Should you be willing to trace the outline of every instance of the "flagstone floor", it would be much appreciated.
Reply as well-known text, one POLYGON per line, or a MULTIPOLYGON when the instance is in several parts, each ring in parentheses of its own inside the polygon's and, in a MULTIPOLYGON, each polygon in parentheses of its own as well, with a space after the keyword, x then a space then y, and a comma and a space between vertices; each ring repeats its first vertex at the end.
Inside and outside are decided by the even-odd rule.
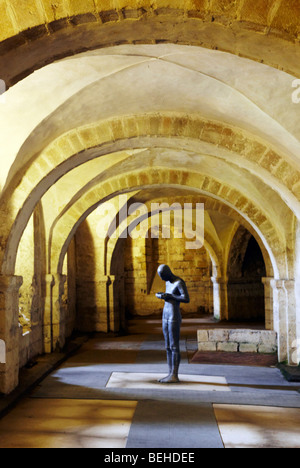
POLYGON ((196 331, 208 319, 190 318, 183 321, 181 339, 182 359, 179 384, 165 385, 158 383, 158 379, 167 372, 166 360, 160 319, 138 319, 130 322, 128 335, 115 337, 96 334, 90 339, 71 357, 49 375, 0 420, 0 448, 7 448, 154 448, 189 448, 300 448, 300 384, 287 382, 277 368, 252 365, 231 365, 217 361, 209 364, 193 363, 192 357, 196 350, 196 331))

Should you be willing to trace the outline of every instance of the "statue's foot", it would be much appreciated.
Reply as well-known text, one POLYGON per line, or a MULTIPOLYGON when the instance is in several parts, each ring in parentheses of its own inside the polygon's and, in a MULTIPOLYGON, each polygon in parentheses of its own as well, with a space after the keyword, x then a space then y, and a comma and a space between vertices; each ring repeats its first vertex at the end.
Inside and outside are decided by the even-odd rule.
POLYGON ((159 383, 166 384, 178 383, 179 381, 179 380, 178 376, 172 375, 170 375, 166 377, 160 380, 159 379, 159 383))

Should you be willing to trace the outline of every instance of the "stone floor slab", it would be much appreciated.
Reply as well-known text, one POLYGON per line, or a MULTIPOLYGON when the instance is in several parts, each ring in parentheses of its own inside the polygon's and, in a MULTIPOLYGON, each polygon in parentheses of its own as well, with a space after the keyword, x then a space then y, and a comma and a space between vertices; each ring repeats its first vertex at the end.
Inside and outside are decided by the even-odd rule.
POLYGON ((0 448, 125 448, 131 424, 137 404, 135 401, 64 400, 43 400, 26 398, 10 413, 0 420, 0 448))
MULTIPOLYGON (((80 348, 58 367, 56 361, 51 373, 42 381, 30 392, 26 392, 28 407, 23 418, 15 417, 15 426, 11 419, 4 432, 2 421, 9 421, 6 417, 0 421, 0 444, 10 445, 5 438, 10 431, 12 445, 51 447, 96 446, 110 448, 125 447, 126 433, 121 438, 109 430, 120 423, 111 410, 107 411, 113 420, 105 427, 105 417, 99 427, 99 421, 89 422, 96 415, 99 408, 107 403, 111 408, 124 402, 132 403, 131 416, 124 419, 135 422, 131 425, 127 447, 147 448, 202 448, 223 446, 212 405, 258 407, 267 407, 276 413, 276 408, 292 408, 292 414, 300 405, 299 384, 286 381, 278 368, 221 364, 190 363, 184 356, 194 349, 193 333, 186 333, 186 340, 181 340, 183 357, 180 368, 182 382, 178 386, 157 384, 158 377, 166 375, 167 365, 160 323, 157 319, 151 330, 151 321, 138 320, 135 324, 135 332, 127 336, 109 336, 98 334, 82 344, 80 348), (121 378, 117 386, 106 386, 113 373, 120 374, 145 374, 149 384, 149 375, 154 374, 150 386, 141 381, 138 386, 135 381, 126 387, 121 378), (108 436, 105 442, 101 432, 103 427, 108 436), (185 383, 185 376, 190 376, 190 381, 185 383), (138 401, 137 412, 133 410, 138 401)), ((285 434, 280 432, 283 446, 291 433, 287 429, 285 434)), ((18 404, 7 416, 16 416, 19 410, 18 404)), ((238 433, 241 420, 238 412, 235 419, 238 433)), ((31 374, 39 366, 27 371, 31 374)), ((274 424, 274 431, 281 432, 274 424)), ((257 444, 263 443, 258 437, 257 444)))
POLYGON ((280 408, 256 406, 232 405, 214 405, 215 414, 223 441, 226 448, 300 448, 300 409, 292 408, 280 408))
POLYGON ((212 405, 187 402, 169 401, 149 401, 143 401, 138 403, 131 427, 126 448, 167 449, 179 449, 186 448, 190 449, 213 448, 223 448, 223 444, 218 429, 214 415, 212 405))
POLYGON ((130 388, 135 389, 142 388, 140 389, 167 390, 189 391, 187 390, 196 391, 210 391, 231 392, 224 377, 214 376, 180 375, 180 382, 177 384, 163 384, 159 383, 159 380, 165 377, 165 374, 151 373, 135 373, 113 372, 106 386, 108 388, 130 388))

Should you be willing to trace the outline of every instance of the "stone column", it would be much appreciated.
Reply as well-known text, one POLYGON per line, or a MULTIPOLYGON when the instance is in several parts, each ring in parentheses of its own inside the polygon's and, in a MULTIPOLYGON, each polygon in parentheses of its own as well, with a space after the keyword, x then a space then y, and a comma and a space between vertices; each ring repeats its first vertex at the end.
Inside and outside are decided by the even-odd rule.
POLYGON ((77 322, 81 331, 86 332, 102 332, 106 333, 109 331, 108 286, 109 276, 97 274, 95 278, 94 277, 90 280, 81 281, 77 286, 76 292, 77 294, 77 322), (87 290, 89 293, 85 294, 87 290))
POLYGON ((203 305, 205 309, 206 312, 209 313, 214 314, 214 291, 213 284, 212 280, 210 276, 203 276, 200 284, 201 288, 199 294, 202 295, 203 305))
POLYGON ((124 276, 114 276, 110 275, 108 278, 108 310, 110 331, 115 332, 119 332, 121 329, 126 330, 125 304, 125 287, 124 276))
POLYGON ((126 301, 125 298, 125 279, 124 275, 118 275, 118 287, 116 291, 118 298, 117 304, 119 316, 119 325, 120 329, 125 330, 127 329, 126 317, 125 308, 126 301))
POLYGON ((287 298, 287 337, 288 359, 288 364, 292 366, 297 364, 297 360, 295 363, 294 354, 294 350, 295 352, 294 346, 297 340, 297 326, 296 307, 295 280, 285 280, 284 285, 286 290, 287 298))
POLYGON ((110 311, 109 313, 110 304, 109 306, 110 299, 109 299, 110 277, 104 274, 102 277, 97 276, 97 280, 95 284, 96 302, 96 309, 97 315, 95 319, 95 331, 100 332, 108 333, 110 330, 110 311))
POLYGON ((228 279, 225 277, 212 277, 211 279, 213 283, 214 308, 214 315, 216 319, 223 320, 228 320, 228 298, 227 293, 228 279))
POLYGON ((118 279, 114 276, 110 275, 107 279, 107 298, 109 327, 109 331, 118 332, 120 328, 119 311, 117 305, 118 279))
POLYGON ((1 356, 0 365, 0 393, 7 394, 11 392, 17 387, 19 378, 19 290, 23 281, 22 277, 12 276, 0 276, 0 332, 1 348, 3 356, 1 356))
POLYGON ((271 285, 273 289, 273 309, 274 325, 274 329, 277 333, 278 337, 278 358, 279 362, 287 360, 287 341, 286 337, 287 333, 287 328, 286 324, 287 316, 287 304, 286 291, 284 287, 284 281, 280 280, 272 280, 271 285))
POLYGON ((62 349, 65 344, 65 308, 63 302, 63 298, 65 290, 65 284, 67 280, 67 275, 58 274, 53 275, 54 279, 54 283, 52 289, 52 344, 53 350, 57 349, 62 349))
POLYGON ((273 301, 274 303, 273 294, 273 289, 270 282, 274 281, 274 278, 262 278, 262 283, 264 284, 265 300, 265 326, 266 330, 272 330, 274 329, 273 308, 273 301))
POLYGON ((45 276, 45 304, 44 308, 43 327, 43 347, 45 353, 51 353, 53 349, 52 348, 52 289, 55 283, 54 276, 49 274, 45 276))
POLYGON ((62 303, 62 299, 64 294, 64 286, 67 279, 66 275, 55 274, 57 275, 46 275, 46 291, 43 330, 44 342, 44 353, 52 353, 57 348, 62 348, 65 343, 65 311, 62 303))
POLYGON ((273 289, 273 295, 274 299, 273 303, 274 317, 274 329, 278 335, 278 356, 279 362, 287 361, 289 365, 297 365, 293 360, 293 352, 294 354, 293 344, 296 339, 296 307, 295 284, 295 280, 272 280, 271 285, 273 289))
POLYGON ((208 304, 209 314, 214 314, 214 283, 212 279, 209 282, 208 287, 209 295, 208 304))
POLYGON ((120 296, 122 293, 122 285, 124 287, 124 279, 111 275, 104 275, 101 279, 97 278, 97 293, 98 301, 101 300, 97 305, 98 313, 98 327, 101 331, 110 332, 119 332, 124 319, 122 316, 122 303, 124 302, 120 296))

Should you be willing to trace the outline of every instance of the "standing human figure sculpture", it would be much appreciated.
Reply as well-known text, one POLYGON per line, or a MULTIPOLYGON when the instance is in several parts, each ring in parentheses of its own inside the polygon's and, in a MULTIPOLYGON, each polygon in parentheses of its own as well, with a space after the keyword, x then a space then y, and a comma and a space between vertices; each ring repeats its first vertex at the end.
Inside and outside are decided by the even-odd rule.
POLYGON ((180 308, 180 303, 189 303, 190 300, 187 288, 185 282, 180 278, 174 275, 171 270, 167 265, 161 265, 158 269, 158 273, 162 280, 166 282, 166 293, 157 293, 156 297, 165 301, 163 312, 163 330, 165 341, 169 371, 169 375, 158 382, 165 384, 168 383, 175 383, 179 382, 178 372, 181 359, 180 348, 180 333, 182 318, 180 308))

